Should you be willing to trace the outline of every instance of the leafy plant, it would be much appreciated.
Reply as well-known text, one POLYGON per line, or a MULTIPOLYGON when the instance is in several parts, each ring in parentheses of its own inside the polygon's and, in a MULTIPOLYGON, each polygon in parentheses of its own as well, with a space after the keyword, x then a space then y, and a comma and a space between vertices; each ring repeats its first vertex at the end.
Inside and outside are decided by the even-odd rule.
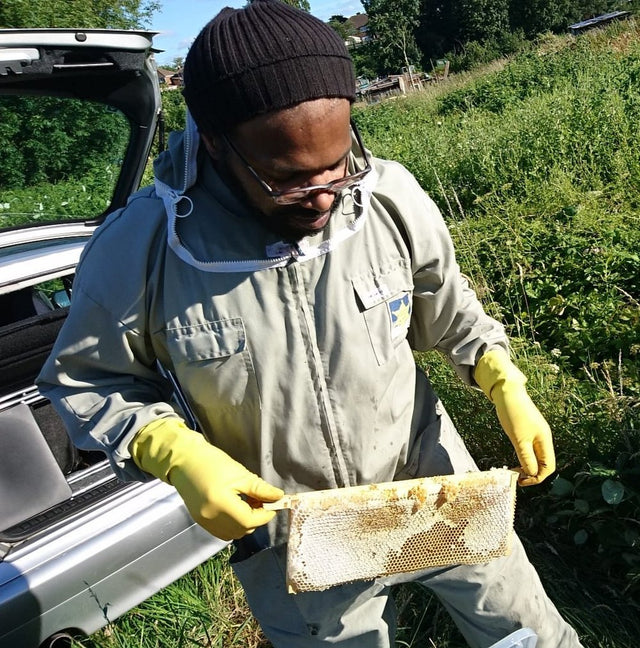
POLYGON ((50 97, 4 96, 0 105, 0 139, 3 143, 4 163, 0 168, 0 186, 9 189, 45 182, 55 182, 73 177, 81 177, 90 169, 94 168, 96 158, 117 165, 121 163, 128 137, 129 127, 123 115, 101 105, 78 100, 50 97), (29 115, 29 119, 24 119, 24 115, 29 115))
POLYGON ((5 227, 71 218, 89 219, 101 215, 109 204, 122 161, 126 152, 130 127, 124 115, 105 106, 67 98, 40 96, 2 96, 0 103, 0 141, 3 152, 3 163, 0 167, 0 226, 5 227))
POLYGON ((626 450, 619 453, 611 465, 593 462, 580 467, 566 470, 555 479, 535 507, 526 507, 529 512, 534 511, 529 528, 537 526, 545 529, 548 542, 571 558, 572 562, 608 584, 608 588, 618 597, 636 601, 640 590, 640 466, 639 453, 626 450))

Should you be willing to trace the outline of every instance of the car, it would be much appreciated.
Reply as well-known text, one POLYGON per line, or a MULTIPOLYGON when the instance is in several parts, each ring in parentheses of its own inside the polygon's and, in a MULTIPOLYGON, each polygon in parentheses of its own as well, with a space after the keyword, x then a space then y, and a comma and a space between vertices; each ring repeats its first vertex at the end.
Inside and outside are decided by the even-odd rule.
MULTIPOLYGON (((0 648, 60 647, 77 635, 90 635, 227 546, 195 524, 175 490, 157 479, 146 483, 120 483, 102 453, 80 451, 72 445, 53 406, 39 393, 34 381, 65 319, 72 299, 74 272, 84 246, 107 214, 123 206, 144 177, 161 112, 161 98, 153 47, 153 32, 112 30, 16 29, 0 31, 0 209, 0 648)), ((189 412, 175 383, 176 404, 189 419, 189 412)))

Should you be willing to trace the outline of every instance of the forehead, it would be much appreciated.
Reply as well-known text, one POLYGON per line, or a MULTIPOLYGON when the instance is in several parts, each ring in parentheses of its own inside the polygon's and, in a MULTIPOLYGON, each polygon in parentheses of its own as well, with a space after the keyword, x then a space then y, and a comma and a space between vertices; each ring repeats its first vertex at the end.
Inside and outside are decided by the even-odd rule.
POLYGON ((289 163, 301 168, 310 168, 328 166, 340 160, 350 149, 350 102, 345 99, 319 99, 300 104, 288 109, 257 117, 238 126, 234 135, 235 141, 241 144, 254 162, 272 164, 276 162, 289 163))

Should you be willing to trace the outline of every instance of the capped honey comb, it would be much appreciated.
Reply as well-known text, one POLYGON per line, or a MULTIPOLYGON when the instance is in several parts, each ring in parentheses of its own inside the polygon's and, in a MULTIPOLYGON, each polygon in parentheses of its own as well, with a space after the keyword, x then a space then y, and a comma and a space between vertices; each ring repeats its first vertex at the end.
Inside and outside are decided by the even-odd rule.
POLYGON ((487 471, 467 473, 289 495, 269 508, 289 508, 290 529, 287 556, 287 584, 290 592, 319 591, 340 584, 449 565, 485 563, 510 552, 513 530, 517 473, 507 469, 495 469, 487 471))

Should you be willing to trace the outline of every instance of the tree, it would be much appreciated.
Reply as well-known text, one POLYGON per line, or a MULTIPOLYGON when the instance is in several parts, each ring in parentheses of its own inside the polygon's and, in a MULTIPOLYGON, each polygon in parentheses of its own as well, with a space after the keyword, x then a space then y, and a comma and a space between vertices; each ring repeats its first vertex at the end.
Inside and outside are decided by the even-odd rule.
POLYGON ((167 69, 177 71, 181 70, 184 66, 184 61, 185 61, 184 57, 180 56, 174 58, 171 64, 167 66, 165 66, 167 69))
POLYGON ((284 2, 292 6, 308 12, 310 11, 310 5, 309 0, 281 0, 284 2))
POLYGON ((165 122, 165 128, 167 132, 180 130, 185 127, 186 117, 186 104, 183 96, 181 92, 174 90, 167 90, 162 92, 162 101, 163 115, 165 122))
POLYGON ((160 8, 158 0, 68 0, 64 2, 35 2, 31 0, 1 0, 0 5, 0 27, 7 28, 107 28, 134 29, 149 26, 153 14, 160 8))
POLYGON ((416 40, 425 60, 441 56, 446 52, 453 50, 460 38, 458 23, 458 18, 454 10, 454 3, 450 0, 422 0, 419 23, 416 33, 416 40))
POLYGON ((459 27, 460 39, 465 42, 472 41, 477 41, 481 43, 491 40, 499 40, 504 34, 510 30, 509 15, 509 0, 459 0, 455 5, 454 9, 459 27))
POLYGON ((519 12, 521 7, 532 3, 515 0, 421 0, 420 25, 416 33, 416 38, 425 58, 441 56, 446 53, 461 50, 470 40, 481 44, 490 41, 499 42, 511 32, 510 13, 511 6, 515 6, 519 12))
POLYGON ((384 66, 389 72, 398 72, 401 67, 415 65, 420 59, 420 53, 415 40, 415 30, 419 23, 420 0, 361 0, 368 17, 368 30, 373 39, 384 66))
POLYGON ((369 41, 357 47, 351 48, 350 53, 357 77, 361 76, 368 79, 372 79, 386 72, 381 65, 380 61, 373 42, 369 41))
POLYGON ((583 17, 583 9, 576 0, 531 0, 525 3, 511 2, 511 23, 514 28, 521 28, 529 38, 548 31, 558 32, 565 31, 567 26, 572 22, 579 20, 583 17))
MULTIPOLYGON (((56 183, 72 177, 79 178, 84 176, 99 162, 121 156, 127 144, 128 127, 123 114, 106 109, 102 105, 74 99, 42 96, 10 96, 3 96, 0 105, 0 137, 3 153, 3 163, 0 167, 0 185, 5 189, 21 187, 43 183, 56 183), (18 115, 29 115, 29 119, 18 119, 18 115)), ((120 159, 113 159, 114 164, 118 164, 120 159)))
POLYGON ((345 42, 350 37, 356 35, 356 30, 352 22, 347 18, 342 15, 332 15, 329 20, 328 23, 339 35, 345 42))

